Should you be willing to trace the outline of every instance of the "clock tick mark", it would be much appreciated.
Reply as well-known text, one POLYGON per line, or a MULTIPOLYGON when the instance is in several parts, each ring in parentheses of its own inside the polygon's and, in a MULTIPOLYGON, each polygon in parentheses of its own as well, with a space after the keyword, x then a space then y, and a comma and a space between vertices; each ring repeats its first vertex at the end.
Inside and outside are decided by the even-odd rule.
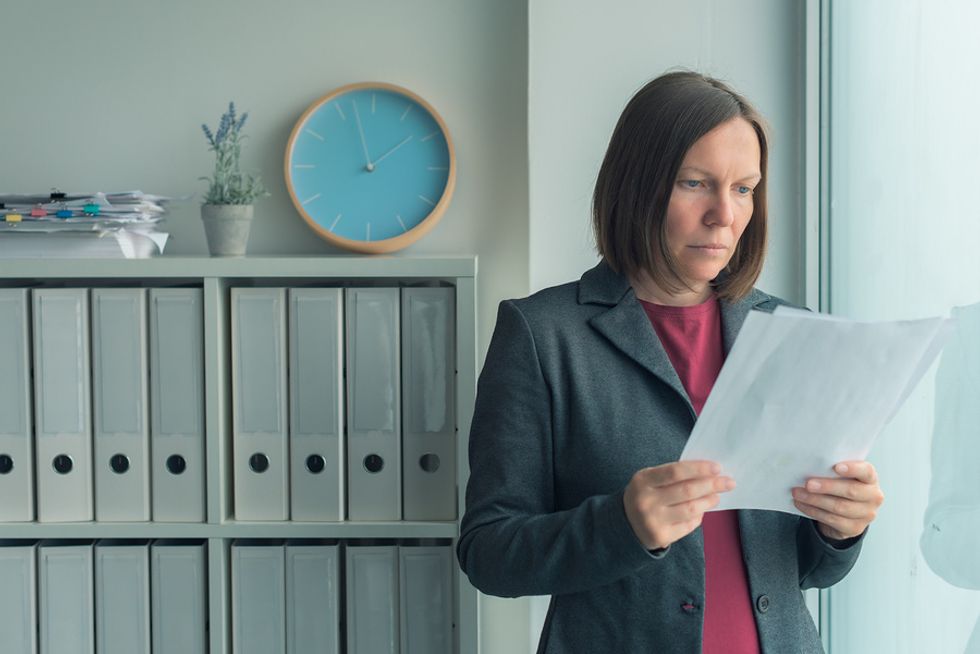
POLYGON ((408 231, 406 226, 401 217, 399 214, 396 214, 396 218, 401 227, 402 227, 403 231, 407 232, 408 231))
POLYGON ((404 121, 406 117, 411 111, 413 109, 413 105, 408 105, 404 112, 403 113, 400 119, 400 121, 404 121))
POLYGON ((316 164, 294 164, 294 168, 299 169, 311 169, 316 168, 316 164))
POLYGON ((333 231, 340 220, 342 216, 342 214, 338 214, 331 225, 330 226, 329 231, 333 231))
POLYGON ((424 196, 420 195, 418 195, 419 200, 420 199, 431 206, 435 207, 435 202, 424 196))
POLYGON ((319 193, 318 193, 313 196, 302 202, 304 206, 317 199, 323 194, 319 193))
POLYGON ((429 140, 435 136, 439 133, 438 131, 434 131, 421 139, 422 142, 429 140))
POLYGON ((340 106, 339 101, 338 103, 334 103, 334 105, 342 120, 346 121, 346 117, 340 106))
POLYGON ((374 114, 375 113, 376 103, 376 94, 372 94, 372 96, 371 113, 374 114))
POLYGON ((427 170, 434 171, 444 171, 448 170, 448 167, 438 166, 429 166, 428 165, 427 170))
POLYGON ((368 223, 366 225, 366 241, 370 241, 371 239, 370 231, 371 225, 372 224, 368 223))
POLYGON ((318 133, 308 128, 305 131, 312 136, 321 141, 325 141, 324 137, 318 133))

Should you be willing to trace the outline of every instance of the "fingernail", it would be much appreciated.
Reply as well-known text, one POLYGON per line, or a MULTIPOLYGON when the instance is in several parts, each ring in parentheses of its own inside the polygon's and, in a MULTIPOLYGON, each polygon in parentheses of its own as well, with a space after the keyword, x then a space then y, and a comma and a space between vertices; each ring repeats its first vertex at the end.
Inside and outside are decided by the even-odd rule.
POLYGON ((721 468, 720 464, 714 463, 711 466, 711 470, 712 474, 718 474, 721 472, 721 468))
POLYGON ((809 480, 806 485, 807 489, 811 491, 816 491, 820 490, 821 486, 820 482, 815 480, 809 480))
POLYGON ((736 482, 732 479, 730 478, 726 480, 725 484, 726 490, 733 490, 736 486, 736 482))
POLYGON ((843 474, 847 473, 848 469, 847 465, 842 463, 836 466, 836 470, 839 474, 843 474))

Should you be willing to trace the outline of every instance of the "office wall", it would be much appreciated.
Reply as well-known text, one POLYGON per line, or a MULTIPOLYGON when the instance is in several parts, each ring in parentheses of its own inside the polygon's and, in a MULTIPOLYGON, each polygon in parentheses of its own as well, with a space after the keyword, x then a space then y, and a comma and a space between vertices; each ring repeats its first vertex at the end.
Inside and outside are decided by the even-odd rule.
POLYGON ((206 244, 198 208, 213 162, 199 125, 205 121, 213 127, 230 100, 249 113, 244 168, 261 173, 273 196, 257 202, 249 254, 337 254, 308 228, 289 201, 282 172, 285 144, 292 127, 309 103, 338 86, 357 81, 387 81, 407 87, 431 102, 444 118, 457 146, 458 180, 453 201, 437 228, 402 254, 475 254, 479 255, 479 344, 485 349, 499 299, 524 293, 527 281, 526 66, 526 3, 522 0, 414 0, 405 3, 394 0, 204 0, 95 0, 79 3, 61 0, 3 3, 4 53, 0 60, 0 78, 5 88, 0 108, 0 192, 44 192, 54 186, 66 191, 136 190, 189 199, 174 203, 167 227, 173 235, 166 254, 205 254, 206 244))
POLYGON ((529 15, 528 125, 530 197, 530 285, 532 290, 574 279, 597 261, 589 221, 592 188, 612 130, 628 99, 648 80, 676 66, 697 70, 726 80, 755 103, 771 124, 770 193, 770 255, 759 287, 797 302, 803 300, 803 34, 805 2, 777 0, 697 0, 682 3, 630 0, 602 3, 585 0, 531 0, 529 15))

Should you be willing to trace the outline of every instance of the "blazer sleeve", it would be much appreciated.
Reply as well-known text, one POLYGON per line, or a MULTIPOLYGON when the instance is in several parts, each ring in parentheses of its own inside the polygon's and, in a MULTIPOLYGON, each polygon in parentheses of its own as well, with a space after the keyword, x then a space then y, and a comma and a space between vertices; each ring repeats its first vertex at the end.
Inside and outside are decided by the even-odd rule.
POLYGON ((801 589, 829 587, 844 578, 857 561, 867 530, 857 537, 833 544, 823 537, 819 532, 814 521, 807 518, 800 518, 797 533, 797 546, 800 582, 801 589))
POLYGON ((664 552, 652 553, 645 549, 629 525, 623 504, 623 492, 590 497, 574 509, 556 511, 552 427, 552 391, 546 382, 529 324, 514 301, 505 301, 499 306, 497 322, 479 382, 469 441, 470 472, 466 493, 466 506, 456 553, 461 567, 475 587, 487 594, 505 597, 581 592, 613 582, 663 558, 664 552))

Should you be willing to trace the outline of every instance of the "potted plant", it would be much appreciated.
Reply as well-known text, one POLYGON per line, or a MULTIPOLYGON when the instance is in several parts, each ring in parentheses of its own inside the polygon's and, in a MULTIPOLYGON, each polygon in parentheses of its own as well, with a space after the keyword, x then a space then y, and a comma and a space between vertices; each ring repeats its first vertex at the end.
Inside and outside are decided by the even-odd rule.
POLYGON ((209 150, 215 152, 215 164, 213 176, 199 178, 207 181, 209 185, 201 210, 209 249, 212 256, 244 256, 253 214, 253 204, 256 198, 269 195, 258 176, 241 172, 240 166, 241 147, 245 137, 242 130, 248 116, 247 112, 240 116, 236 115, 234 103, 230 101, 228 109, 221 117, 217 130, 213 132, 205 123, 201 125, 210 146, 209 150))

